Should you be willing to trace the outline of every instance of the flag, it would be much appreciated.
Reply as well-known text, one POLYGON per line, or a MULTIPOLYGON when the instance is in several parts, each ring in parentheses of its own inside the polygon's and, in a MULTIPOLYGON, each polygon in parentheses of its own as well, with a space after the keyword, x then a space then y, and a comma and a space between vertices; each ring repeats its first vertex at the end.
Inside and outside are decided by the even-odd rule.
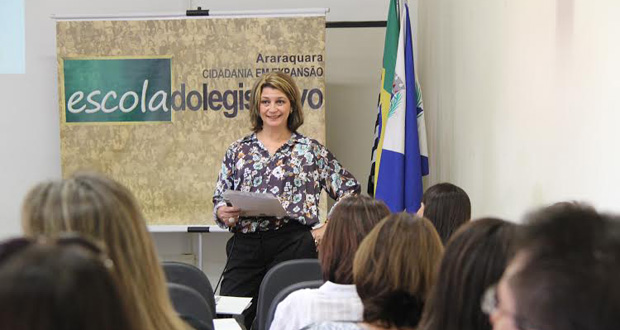
POLYGON ((390 106, 390 103, 396 58, 399 34, 399 22, 397 9, 399 8, 397 0, 391 0, 389 6, 385 40, 384 45, 383 62, 379 98, 377 106, 377 116, 374 133, 374 141, 371 153, 371 166, 367 192, 371 196, 375 196, 376 182, 376 176, 379 167, 382 148, 384 128, 390 106))
MULTIPOLYGON (((420 206, 423 190, 421 178, 429 173, 424 116, 421 93, 415 74, 412 38, 408 5, 404 4, 401 16, 396 59, 394 66, 390 102, 386 117, 382 115, 381 119, 384 124, 380 131, 375 164, 375 198, 383 200, 393 212, 399 212, 405 210, 409 212, 416 212, 420 206)), ((382 104, 382 113, 386 109, 382 104)))

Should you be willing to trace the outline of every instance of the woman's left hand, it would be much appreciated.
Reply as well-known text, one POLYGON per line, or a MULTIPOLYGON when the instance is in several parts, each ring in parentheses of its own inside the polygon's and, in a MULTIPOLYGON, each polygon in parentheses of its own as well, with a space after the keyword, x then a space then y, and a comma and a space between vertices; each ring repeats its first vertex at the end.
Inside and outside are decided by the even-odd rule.
POLYGON ((311 232, 315 242, 316 246, 318 247, 324 234, 325 230, 327 226, 327 223, 324 223, 321 227, 314 229, 311 232))

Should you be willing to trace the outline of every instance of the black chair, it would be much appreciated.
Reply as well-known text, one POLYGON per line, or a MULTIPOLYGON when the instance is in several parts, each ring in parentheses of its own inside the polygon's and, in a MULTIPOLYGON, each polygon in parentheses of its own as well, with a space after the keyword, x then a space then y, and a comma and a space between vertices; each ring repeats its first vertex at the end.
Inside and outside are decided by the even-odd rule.
POLYGON ((181 318, 196 329, 205 330, 214 330, 213 320, 214 316, 210 311, 209 306, 200 293, 193 289, 184 285, 173 283, 167 283, 170 298, 174 308, 181 318))
POLYGON ((269 311, 272 302, 278 293, 283 289, 293 284, 301 282, 310 281, 322 280, 322 272, 318 259, 297 259, 283 262, 275 266, 267 272, 260 286, 257 305, 257 310, 256 317, 253 328, 255 330, 269 330, 266 326, 266 320, 268 319, 269 311))
POLYGON ((324 282, 323 280, 314 280, 312 281, 306 281, 293 284, 286 287, 279 292, 275 297, 271 303, 268 313, 267 317, 264 323, 265 325, 265 329, 269 329, 273 321, 278 304, 284 300, 288 295, 295 291, 308 288, 313 289, 320 287, 324 282))
POLYGON ((216 315, 216 306, 214 294, 211 284, 209 280, 202 270, 192 265, 179 262, 163 262, 162 264, 165 274, 167 282, 172 283, 181 284, 196 290, 204 298, 208 305, 211 315, 216 315))

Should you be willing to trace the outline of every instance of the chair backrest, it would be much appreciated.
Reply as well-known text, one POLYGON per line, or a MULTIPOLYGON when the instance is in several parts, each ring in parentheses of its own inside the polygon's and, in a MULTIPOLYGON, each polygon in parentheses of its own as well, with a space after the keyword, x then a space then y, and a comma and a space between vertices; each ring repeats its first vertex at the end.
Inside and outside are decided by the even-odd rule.
POLYGON ((211 284, 209 280, 203 271, 193 265, 179 262, 163 262, 162 264, 165 274, 167 282, 172 283, 181 284, 196 290, 204 298, 208 305, 212 315, 216 314, 216 308, 214 293, 211 284))
POLYGON ((320 264, 318 259, 296 259, 283 262, 275 266, 268 271, 262 281, 259 291, 255 324, 257 330, 269 330, 265 326, 265 322, 268 317, 269 309, 273 300, 280 291, 292 284, 308 281, 322 280, 322 274, 320 264))
POLYGON ((182 284, 172 283, 167 283, 168 290, 173 306, 181 318, 197 329, 213 330, 214 328, 213 324, 214 314, 211 313, 209 307, 203 297, 195 290, 182 284))
POLYGON ((312 281, 306 281, 293 284, 286 287, 279 292, 275 297, 271 303, 265 322, 265 329, 269 329, 274 318, 275 314, 278 304, 282 301, 291 293, 298 290, 303 289, 314 289, 319 287, 325 282, 322 280, 314 280, 312 281))

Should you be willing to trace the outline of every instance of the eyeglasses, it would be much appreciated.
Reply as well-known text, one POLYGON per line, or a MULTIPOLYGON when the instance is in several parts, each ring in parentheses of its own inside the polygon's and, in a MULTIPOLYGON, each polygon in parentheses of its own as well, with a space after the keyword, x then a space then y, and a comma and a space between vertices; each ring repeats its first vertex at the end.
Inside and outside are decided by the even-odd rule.
POLYGON ((516 328, 520 330, 536 330, 536 328, 532 327, 528 321, 524 318, 520 316, 513 312, 508 311, 504 309, 500 308, 497 293, 497 285, 492 285, 486 289, 482 297, 481 304, 481 308, 482 312, 489 316, 490 316, 497 312, 502 313, 511 317, 514 321, 516 328))
POLYGON ((36 244, 46 244, 55 245, 59 247, 78 247, 88 251, 98 258, 106 268, 110 270, 114 268, 114 263, 107 255, 104 246, 101 245, 94 241, 87 239, 75 234, 64 234, 57 238, 49 239, 41 237, 36 239, 22 237, 8 240, 0 243, 0 265, 11 257, 23 251, 27 248, 36 244))

